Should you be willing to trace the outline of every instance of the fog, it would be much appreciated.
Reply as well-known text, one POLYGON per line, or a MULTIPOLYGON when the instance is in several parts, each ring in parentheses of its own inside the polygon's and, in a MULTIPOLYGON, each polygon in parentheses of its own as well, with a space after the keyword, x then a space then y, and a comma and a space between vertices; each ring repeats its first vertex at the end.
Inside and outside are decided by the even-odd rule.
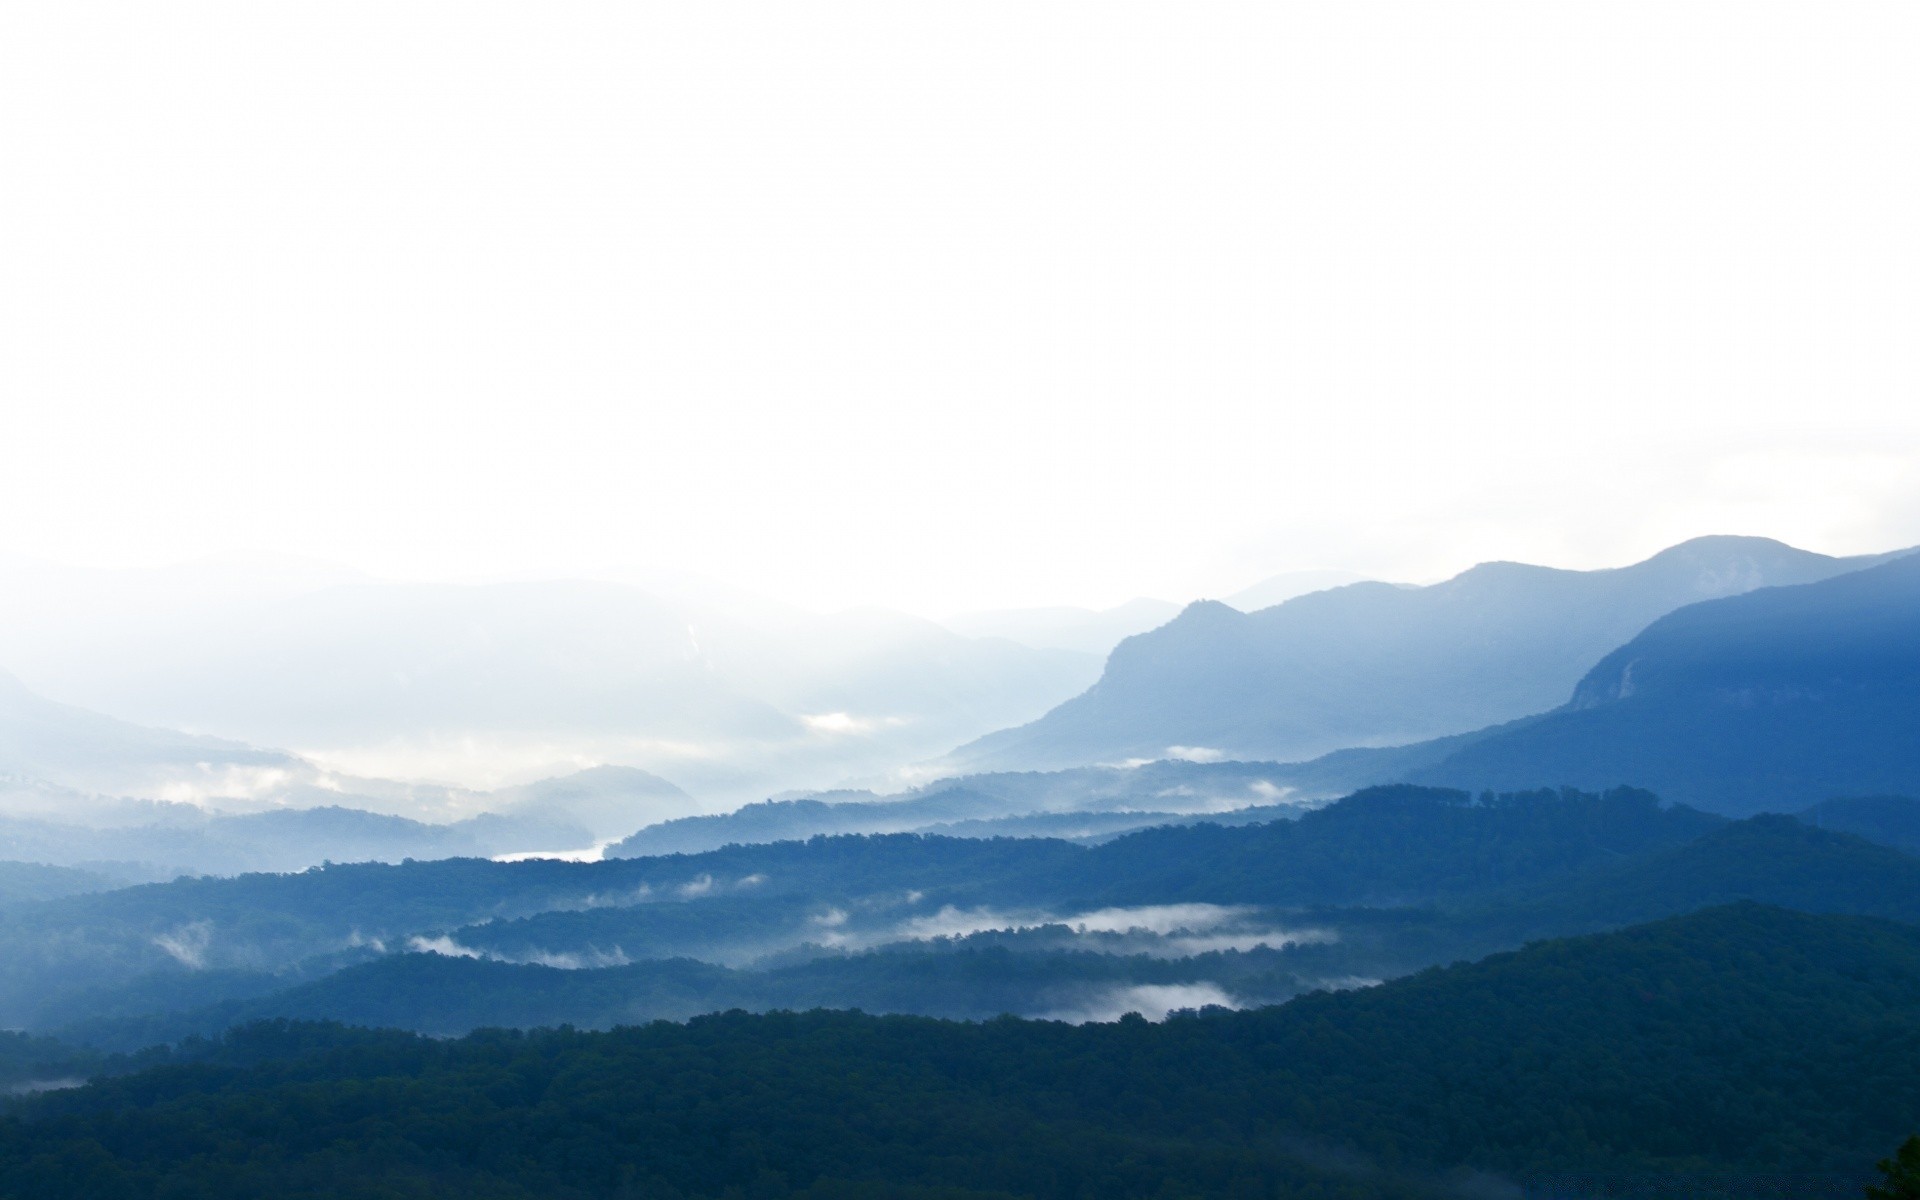
POLYGON ((1279 572, 1326 569, 1420 582, 1496 556, 1584 567, 1629 560, 1703 531, 1756 531, 1836 554, 1920 541, 1914 325, 1920 169, 1910 154, 1920 90, 1907 55, 1920 19, 1909 6, 1330 5, 730 5, 676 11, 587 2, 559 12, 435 3, 272 11, 220 2, 168 8, 24 3, 0 17, 0 171, 0 216, 12 232, 0 294, 16 454, 0 482, 0 548, 88 566, 156 566, 212 553, 276 550, 415 582, 697 575, 822 611, 873 603, 922 614, 1231 595, 1279 572))

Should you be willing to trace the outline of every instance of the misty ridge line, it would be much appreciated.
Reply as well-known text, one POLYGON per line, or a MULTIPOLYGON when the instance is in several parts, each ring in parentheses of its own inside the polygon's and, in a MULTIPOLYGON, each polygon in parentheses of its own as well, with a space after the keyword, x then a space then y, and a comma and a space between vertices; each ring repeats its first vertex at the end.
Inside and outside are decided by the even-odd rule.
MULTIPOLYGON (((449 766, 475 753, 533 753, 554 767, 553 752, 570 743, 572 763, 618 761, 699 778, 723 807, 785 789, 825 769, 830 783, 872 772, 966 773, 979 763, 938 759, 966 736, 955 720, 986 729, 1014 725, 1094 682, 1096 662, 991 638, 983 659, 929 672, 915 656, 952 653, 952 635, 929 637, 924 626, 861 625, 821 641, 818 623, 805 630, 806 652, 717 618, 697 640, 685 616, 644 597, 636 612, 619 591, 573 585, 519 585, 474 608, 457 589, 407 601, 390 613, 354 586, 296 596, 259 618, 222 620, 218 649, 190 630, 161 640, 174 659, 159 663, 153 645, 104 647, 97 628, 87 638, 103 665, 61 658, 70 681, 127 712, 281 744, 320 744, 341 713, 359 713, 360 731, 335 730, 375 748, 427 735, 419 747, 449 766), (213 693, 179 691, 182 680, 225 678, 241 689, 223 701, 229 720, 181 719, 216 699, 213 693), (572 640, 542 652, 544 664, 499 656, 517 640, 550 636, 559 628, 572 640), (772 702, 714 690, 714 669, 735 673, 772 702), (405 731, 433 712, 433 722, 469 725, 465 735, 405 731), (633 708, 634 686, 650 679, 660 698, 633 708), (349 691, 310 685, 345 670, 349 691), (751 761, 757 774, 747 781, 731 763, 751 761), (522 696, 518 710, 484 697, 522 696), (306 709, 287 709, 288 696, 301 696, 306 709)), ((445 820, 496 802, 470 790, 389 783, 267 751, 223 765, 177 750, 173 769, 138 781, 159 795, 200 802, 311 803, 327 790, 359 807, 445 820)), ((1141 762, 1166 757, 1299 761, 1303 746, 1221 746, 1218 729, 1185 739, 1170 729, 1146 744, 1101 748, 1078 761, 1141 762)), ((1686 547, 1726 543, 1748 560, 1705 565, 1676 598, 1768 583, 1767 566, 1754 563, 1759 546, 1802 563, 1838 563, 1753 539, 1703 539, 1686 547)), ((1362 728, 1349 745, 1410 740, 1473 726, 1458 718, 1425 728, 1362 728)), ((1536 569, 1551 579, 1603 578, 1639 568, 1584 573, 1536 569)), ((1549 706, 1537 696, 1495 713, 1504 720, 1549 706)), ((59 638, 35 637, 43 663, 60 656, 59 638)), ((130 782, 95 768, 80 786, 130 782)), ((1310 594, 1326 598, 1381 585, 1351 585, 1310 594)), ((595 829, 598 838, 625 836, 637 826, 595 829)), ((69 777, 89 775, 84 763, 68 762, 69 777)), ((688 812, 714 803, 685 799, 688 812)))

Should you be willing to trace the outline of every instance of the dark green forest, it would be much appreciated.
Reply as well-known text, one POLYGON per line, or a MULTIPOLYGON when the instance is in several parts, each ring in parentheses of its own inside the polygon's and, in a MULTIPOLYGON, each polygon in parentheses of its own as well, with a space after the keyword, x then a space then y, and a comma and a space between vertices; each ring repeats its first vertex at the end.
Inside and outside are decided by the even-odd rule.
POLYGON ((1410 1196, 1456 1194, 1471 1178, 1498 1195, 1545 1173, 1584 1170, 1712 1186, 1728 1172, 1765 1172, 1856 1188, 1920 1120, 1920 930, 1870 918, 1806 915, 1747 903, 1608 934, 1564 939, 1360 991, 1313 994, 1278 1007, 1079 1026, 1009 1019, 965 1023, 842 1012, 728 1014, 607 1031, 482 1032, 451 1042, 323 1024, 263 1023, 178 1048, 163 1066, 18 1103, 0 1127, 0 1194, 7 1197, 606 1196, 1410 1196))
POLYGON ((60 896, 70 880, 20 875, 56 894, 0 902, 16 1033, 0 1042, 0 1085, 15 1093, 0 1131, 0 1197, 535 1196, 1307 1197, 1748 1195, 1761 1175, 1798 1197, 1857 1196, 1872 1167, 1920 1122, 1920 859, 1905 851, 1911 800, 1837 801, 1809 814, 1728 821, 1628 789, 1483 795, 1406 786, 1371 789, 1290 821, 1146 830, 1092 846, 1045 840, 849 836, 603 863, 443 861, 174 882, 60 896))

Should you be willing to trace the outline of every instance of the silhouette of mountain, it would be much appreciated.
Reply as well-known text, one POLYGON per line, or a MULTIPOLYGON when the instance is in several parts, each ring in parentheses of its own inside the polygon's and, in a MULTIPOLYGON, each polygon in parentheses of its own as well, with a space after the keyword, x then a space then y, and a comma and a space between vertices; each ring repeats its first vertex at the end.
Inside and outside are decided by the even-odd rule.
POLYGON ((0 670, 0 773, 52 782, 86 790, 116 791, 137 784, 157 785, 172 780, 187 782, 211 779, 229 771, 248 772, 291 768, 299 762, 291 755, 231 741, 139 725, 53 701, 32 692, 11 674, 0 670))
POLYGON ((82 630, 39 610, 34 628, 0 631, 29 665, 18 671, 42 693, 142 722, 212 732, 258 744, 286 746, 356 775, 449 780, 485 789, 590 762, 617 762, 659 771, 713 802, 755 800, 781 788, 834 786, 849 776, 886 773, 986 731, 1035 716, 1097 678, 1100 660, 1091 654, 959 635, 931 621, 874 608, 822 615, 774 606, 652 592, 620 583, 562 580, 469 585, 342 582, 256 600, 239 593, 202 612, 185 606, 146 614, 133 599, 99 599, 100 622, 82 630))
POLYGON ((604 765, 557 777, 504 789, 493 794, 493 801, 507 814, 552 820, 561 819, 578 823, 597 839, 619 838, 660 819, 665 814, 680 814, 697 807, 696 802, 675 784, 654 774, 632 767, 604 765))
POLYGON ((1650 788, 1672 800, 1731 815, 1794 810, 1837 796, 1920 793, 1920 757, 1914 753, 1914 731, 1920 728, 1920 555, 1818 582, 1768 589, 1688 606, 1661 619, 1601 660, 1580 681, 1567 705, 1542 716, 1473 741, 1410 779, 1449 786, 1507 788, 1517 780, 1595 787, 1625 783, 1650 788))
POLYGON ((893 795, 840 791, 746 805, 732 812, 681 817, 646 826, 606 850, 609 857, 698 852, 730 844, 802 839, 819 834, 967 831, 967 836, 1093 836, 1203 816, 1237 820, 1268 820, 1295 814, 1283 804, 1288 794, 1270 779, 1287 768, 1275 764, 1162 761, 1131 768, 1091 767, 1046 773, 998 773, 947 779, 893 795))
POLYGON ((990 769, 1040 769, 1158 757, 1303 760, 1346 747, 1396 745, 1471 731, 1560 705, 1593 663, 1668 612, 1694 602, 1776 585, 1816 581, 1869 566, 1885 557, 1835 559, 1759 538, 1709 537, 1680 544, 1631 567, 1577 572, 1515 563, 1481 564, 1444 583, 1418 588, 1364 582, 1312 593, 1249 615, 1217 602, 1196 602, 1170 624, 1120 643, 1095 686, 1029 724, 993 733, 955 751, 943 762, 956 772, 990 769))
POLYGON ((1920 855, 1920 800, 1905 796, 1834 797, 1812 806, 1798 814, 1800 820, 1817 828, 1852 834, 1880 844, 1920 855))

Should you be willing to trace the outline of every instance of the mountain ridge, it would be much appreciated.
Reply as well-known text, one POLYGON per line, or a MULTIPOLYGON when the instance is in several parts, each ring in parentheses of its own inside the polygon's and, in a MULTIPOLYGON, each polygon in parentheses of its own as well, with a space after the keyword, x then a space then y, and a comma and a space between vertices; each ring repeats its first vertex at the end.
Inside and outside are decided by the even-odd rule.
POLYGON ((1347 748, 1399 745, 1475 730, 1559 706, 1593 663, 1663 615, 1693 601, 1775 584, 1821 579, 1873 565, 1887 555, 1843 559, 1802 551, 1770 539, 1717 536, 1692 539, 1625 567, 1580 571, 1507 562, 1481 563, 1442 583, 1416 588, 1364 581, 1304 595, 1248 614, 1216 601, 1195 602, 1161 628, 1120 642, 1095 685, 1029 724, 995 732, 959 748, 939 762, 953 774, 992 769, 1048 769, 1201 752, 1232 759, 1302 761, 1347 748))

